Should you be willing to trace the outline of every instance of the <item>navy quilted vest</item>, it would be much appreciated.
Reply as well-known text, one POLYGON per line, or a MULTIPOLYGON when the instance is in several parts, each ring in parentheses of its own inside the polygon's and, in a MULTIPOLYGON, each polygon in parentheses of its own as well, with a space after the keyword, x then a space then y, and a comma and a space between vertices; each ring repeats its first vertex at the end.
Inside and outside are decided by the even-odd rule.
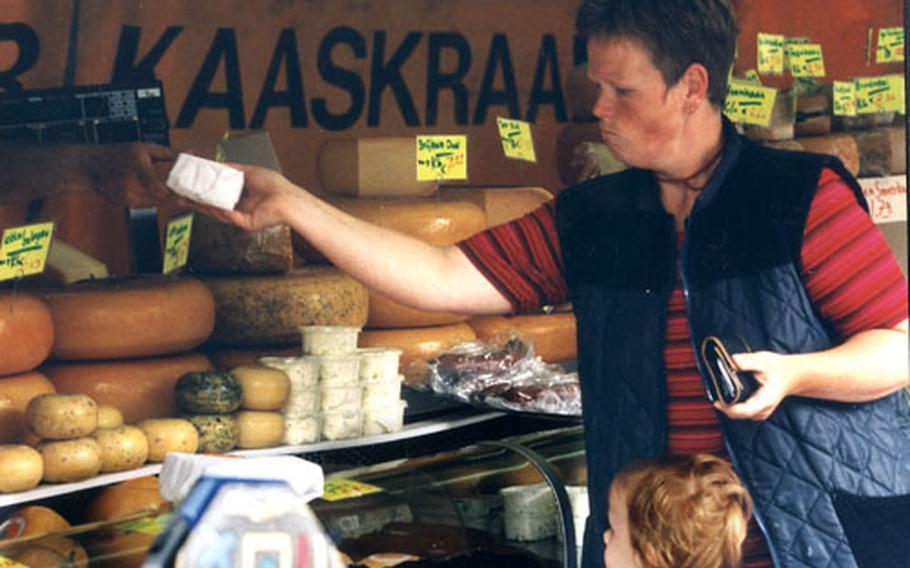
MULTIPOLYGON (((674 219, 663 210, 652 173, 633 169, 579 184, 560 193, 557 204, 557 225, 577 325, 591 511, 585 538, 584 567, 602 566, 607 490, 616 471, 631 460, 666 454, 666 388, 662 357, 667 302, 675 274, 674 219)), ((855 521, 865 513, 876 519, 888 514, 905 523, 910 512, 910 408, 904 390, 874 402, 851 405, 789 396, 766 422, 734 421, 721 416, 721 426, 733 463, 748 486, 777 567, 872 567, 881 551, 896 551, 888 530, 906 544, 910 535, 895 522, 872 531, 855 521)), ((725 124, 727 147, 717 173, 696 203, 688 223, 681 263, 692 337, 697 346, 705 335, 743 336, 753 349, 792 353, 825 350, 835 343, 834 333, 814 309, 800 280, 800 252, 804 225, 821 170, 829 166, 844 175, 865 208, 859 187, 836 158, 767 149, 740 138, 725 124)))

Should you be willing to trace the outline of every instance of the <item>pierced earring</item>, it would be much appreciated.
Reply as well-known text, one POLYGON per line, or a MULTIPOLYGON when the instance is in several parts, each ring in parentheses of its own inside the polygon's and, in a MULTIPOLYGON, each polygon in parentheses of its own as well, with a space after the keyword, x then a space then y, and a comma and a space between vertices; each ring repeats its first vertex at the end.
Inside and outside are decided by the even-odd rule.
POLYGON ((696 111, 696 106, 693 104, 688 104, 684 105, 683 109, 686 114, 692 114, 696 111))

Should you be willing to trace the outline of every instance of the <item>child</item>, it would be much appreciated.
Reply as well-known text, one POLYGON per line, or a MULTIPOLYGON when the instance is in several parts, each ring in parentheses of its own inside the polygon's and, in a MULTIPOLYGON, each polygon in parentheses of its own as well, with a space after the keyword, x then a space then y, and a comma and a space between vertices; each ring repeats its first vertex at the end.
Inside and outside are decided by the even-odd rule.
POLYGON ((751 499, 730 465, 722 459, 705 454, 665 461, 649 461, 626 467, 616 475, 610 489, 608 515, 610 528, 604 534, 606 568, 734 568, 740 564, 741 546, 746 534, 752 506, 751 499))

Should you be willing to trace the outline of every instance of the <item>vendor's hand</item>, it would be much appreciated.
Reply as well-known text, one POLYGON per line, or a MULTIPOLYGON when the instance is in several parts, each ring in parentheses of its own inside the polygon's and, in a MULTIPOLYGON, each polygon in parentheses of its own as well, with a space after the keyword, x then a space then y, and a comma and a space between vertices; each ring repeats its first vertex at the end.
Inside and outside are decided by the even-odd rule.
POLYGON ((231 223, 247 231, 258 231, 284 222, 284 214, 288 209, 295 193, 300 193, 299 189, 278 172, 264 168, 233 163, 227 163, 231 167, 244 172, 244 188, 240 199, 232 211, 198 203, 190 205, 194 209, 203 212, 224 222, 231 223))
POLYGON ((177 155, 175 150, 156 144, 135 142, 129 143, 79 146, 79 163, 92 188, 103 197, 114 204, 135 207, 148 207, 164 201, 178 202, 182 205, 187 204, 167 188, 165 182, 169 171, 173 165, 177 155))
POLYGON ((752 372, 754 377, 759 384, 759 388, 746 401, 732 405, 728 405, 720 401, 714 403, 715 408, 722 412, 731 419, 746 419, 760 421, 768 419, 784 398, 794 392, 795 379, 786 362, 788 356, 767 351, 734 354, 733 358, 740 370, 752 372))

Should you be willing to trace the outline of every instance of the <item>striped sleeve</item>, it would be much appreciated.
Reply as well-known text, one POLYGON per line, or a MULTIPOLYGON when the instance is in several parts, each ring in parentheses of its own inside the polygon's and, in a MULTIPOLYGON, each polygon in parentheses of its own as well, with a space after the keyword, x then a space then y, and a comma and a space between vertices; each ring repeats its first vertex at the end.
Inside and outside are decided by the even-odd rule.
POLYGON ((870 217, 858 204, 851 189, 833 170, 825 169, 820 177, 818 191, 813 199, 806 225, 802 249, 803 279, 809 295, 819 311, 834 327, 843 339, 865 330, 892 327, 908 317, 907 281, 889 245, 870 217))
POLYGON ((555 200, 551 200, 532 212, 518 219, 486 230, 458 243, 458 247, 481 272, 510 302, 513 313, 527 312, 544 305, 559 304, 567 301, 568 294, 564 276, 562 258, 555 226, 555 200))

